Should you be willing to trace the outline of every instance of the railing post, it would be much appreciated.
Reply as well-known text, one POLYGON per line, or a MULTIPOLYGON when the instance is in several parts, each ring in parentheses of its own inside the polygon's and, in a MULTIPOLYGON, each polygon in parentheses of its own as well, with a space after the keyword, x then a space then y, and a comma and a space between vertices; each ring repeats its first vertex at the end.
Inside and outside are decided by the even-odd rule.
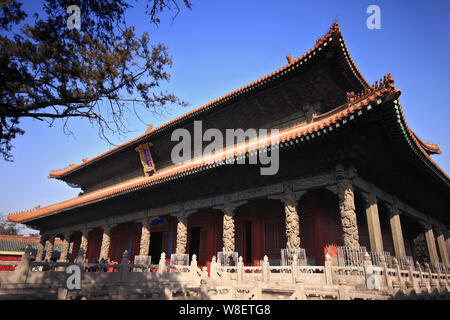
POLYGON ((296 283, 297 274, 298 266, 298 258, 297 254, 293 254, 292 262, 291 267, 291 279, 293 283, 296 283))
POLYGON ((166 271, 166 254, 163 252, 162 251, 160 258, 158 269, 158 273, 161 274, 165 273, 166 271))
POLYGON ((380 258, 380 266, 382 269, 382 274, 383 272, 382 279, 382 286, 384 286, 391 289, 392 285, 388 272, 388 270, 386 258, 384 255, 381 255, 380 258))
POLYGON ((206 278, 203 278, 200 285, 200 291, 201 299, 204 300, 209 300, 208 288, 206 280, 207 276, 208 278, 207 271, 207 267, 203 267, 203 270, 206 274, 206 278))
POLYGON ((429 279, 428 284, 429 282, 429 292, 430 292, 434 289, 432 288, 437 286, 433 280, 432 271, 429 264, 427 262, 425 265, 425 271, 428 275, 429 279))
POLYGON ((304 288, 303 281, 298 281, 296 285, 297 297, 297 299, 301 300, 305 300, 307 299, 306 294, 304 288))
POLYGON ((344 279, 340 279, 339 282, 338 290, 339 296, 339 300, 348 300, 350 299, 348 295, 348 291, 347 287, 346 282, 344 279))
POLYGON ((197 257, 194 253, 192 256, 191 265, 190 263, 191 267, 196 267, 198 266, 197 261, 197 257))
POLYGON ((75 260, 75 263, 79 265, 83 270, 84 272, 85 266, 85 253, 83 248, 79 248, 78 254, 75 260))
POLYGON ((270 273, 270 267, 269 260, 266 254, 263 259, 262 270, 263 282, 264 284, 268 284, 269 283, 270 273))
POLYGON ((439 277, 439 284, 441 292, 445 288, 447 288, 448 291, 447 284, 448 284, 447 275, 447 270, 448 270, 446 266, 444 264, 443 273, 442 275, 440 272, 439 277), (445 280, 441 278, 444 277, 445 279, 445 280))
POLYGON ((67 300, 68 290, 67 288, 60 288, 62 287, 58 288, 57 295, 57 300, 67 300))
POLYGON ((164 287, 163 292, 166 300, 173 300, 173 296, 172 291, 170 288, 166 287, 164 287))
POLYGON ((213 256, 211 261, 210 270, 210 278, 212 282, 216 281, 217 277, 217 265, 216 258, 217 257, 213 256))
POLYGON ((202 280, 206 280, 208 277, 208 269, 205 265, 203 268, 202 266, 202 274, 201 276, 202 280))
POLYGON ((371 270, 372 266, 372 263, 370 255, 366 252, 364 256, 364 260, 363 265, 364 269, 365 279, 366 287, 368 283, 369 274, 370 275, 374 274, 373 273, 373 270, 371 270))
POLYGON ((197 257, 194 253, 192 256, 192 260, 190 266, 190 270, 192 278, 191 277, 192 281, 196 282, 198 278, 197 273, 198 264, 197 263, 197 257))
POLYGON ((331 256, 327 253, 325 257, 325 264, 324 269, 325 281, 326 285, 330 285, 329 286, 333 285, 333 278, 332 261, 331 256))
POLYGON ((448 266, 447 266, 444 271, 445 271, 445 285, 448 291, 449 290, 450 292, 450 288, 449 283, 450 285, 449 278, 450 280, 449 275, 450 267, 448 266))
POLYGON ((438 291, 440 292, 442 290, 441 279, 441 271, 439 268, 437 271, 437 283, 438 291))
POLYGON ((119 281, 121 282, 125 282, 127 279, 129 271, 129 265, 128 267, 129 262, 128 258, 128 254, 127 250, 125 250, 122 256, 122 259, 120 264, 119 277, 119 281))
POLYGON ((409 265, 409 281, 406 281, 406 285, 407 289, 413 289, 417 288, 416 281, 414 275, 413 265, 409 265))
POLYGON ((242 256, 240 256, 238 260, 237 271, 237 282, 242 284, 243 280, 244 265, 242 256))
POLYGON ((31 246, 27 245, 23 254, 21 260, 19 264, 16 268, 14 272, 15 277, 15 281, 21 283, 26 283, 29 271, 30 271, 31 265, 31 246))
POLYGON ((417 261, 416 264, 416 269, 418 269, 419 273, 419 290, 422 291, 422 288, 426 287, 426 283, 424 282, 422 269, 419 263, 417 261))
POLYGON ((392 283, 393 288, 396 290, 400 290, 404 289, 401 279, 401 270, 397 259, 395 258, 397 257, 393 257, 393 267, 396 271, 397 275, 397 280, 394 280, 392 283))
POLYGON ((257 300, 261 300, 262 293, 261 284, 259 281, 255 281, 255 290, 254 288, 255 294, 255 299, 257 300))

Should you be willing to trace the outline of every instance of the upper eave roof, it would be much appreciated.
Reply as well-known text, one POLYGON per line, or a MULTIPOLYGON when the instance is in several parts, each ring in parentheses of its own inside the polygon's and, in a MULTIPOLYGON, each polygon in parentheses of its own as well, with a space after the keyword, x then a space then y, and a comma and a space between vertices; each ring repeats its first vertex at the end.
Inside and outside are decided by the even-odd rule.
POLYGON ((333 41, 336 41, 341 48, 347 62, 345 66, 362 88, 368 88, 371 86, 362 75, 351 57, 343 38, 339 25, 336 20, 326 34, 321 38, 317 40, 315 46, 297 59, 275 71, 234 91, 180 116, 152 130, 148 130, 143 134, 133 139, 88 160, 85 158, 82 163, 76 165, 73 163, 66 168, 50 171, 48 178, 55 178, 60 179, 110 155, 114 153, 125 149, 133 144, 143 142, 156 134, 161 132, 205 111, 209 110, 238 97, 241 95, 295 71, 300 68, 304 67, 312 60, 311 58, 333 41))
POLYGON ((427 142, 425 142, 419 138, 415 132, 411 131, 412 134, 417 141, 424 150, 429 154, 440 154, 442 153, 440 149, 439 144, 435 144, 427 142))
MULTIPOLYGON (((326 113, 319 115, 310 123, 301 123, 279 130, 278 143, 274 143, 270 135, 244 142, 215 154, 199 157, 183 163, 170 166, 160 170, 151 176, 134 178, 124 182, 98 190, 49 206, 8 215, 8 220, 15 222, 26 222, 99 201, 110 198, 172 180, 197 172, 210 169, 224 164, 227 159, 235 158, 259 150, 263 150, 272 146, 276 148, 298 143, 302 143, 320 135, 331 134, 333 130, 345 124, 359 116, 364 112, 371 110, 388 101, 397 101, 401 91, 394 88, 394 82, 389 73, 380 84, 367 88, 359 94, 351 96, 346 103, 326 113)), ((450 180, 447 174, 434 162, 413 133, 407 125, 400 105, 396 102, 395 108, 399 110, 399 120, 404 129, 406 140, 416 149, 420 158, 450 187, 450 180)))

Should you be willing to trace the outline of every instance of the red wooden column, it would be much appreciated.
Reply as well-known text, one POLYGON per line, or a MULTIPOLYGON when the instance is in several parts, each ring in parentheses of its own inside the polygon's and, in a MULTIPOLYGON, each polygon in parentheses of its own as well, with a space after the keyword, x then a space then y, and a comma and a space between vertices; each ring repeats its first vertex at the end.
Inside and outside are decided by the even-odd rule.
MULTIPOLYGON (((191 239, 191 229, 192 227, 196 227, 196 225, 192 225, 192 219, 190 222, 189 218, 193 219, 192 218, 192 213, 187 219, 187 225, 186 223, 187 229, 187 239, 185 251, 184 253, 186 254, 190 254, 190 248, 191 250, 190 245, 191 239)), ((197 256, 197 262, 198 260, 199 256, 198 258, 197 256)), ((181 231, 180 234, 182 234, 181 231)))
POLYGON ((132 241, 131 251, 130 254, 130 261, 133 262, 134 262, 134 257, 137 255, 139 255, 140 244, 140 240, 142 231, 142 225, 137 224, 139 223, 134 223, 134 228, 132 228, 132 232, 131 236, 133 240, 132 241))
POLYGON ((285 213, 284 204, 278 199, 276 200, 263 200, 260 207, 260 211, 263 240, 263 251, 261 259, 266 255, 267 255, 269 259, 281 259, 281 249, 286 248, 286 240, 285 213))
POLYGON ((211 209, 211 211, 207 212, 197 212, 189 215, 188 220, 188 239, 187 243, 186 252, 189 253, 191 244, 191 229, 199 227, 200 229, 200 236, 199 253, 197 259, 199 266, 208 266, 212 258, 216 253, 217 232, 216 228, 217 222, 217 216, 216 211, 211 209))
POLYGON ((326 229, 327 231, 323 209, 320 203, 320 199, 316 197, 311 197, 309 203, 311 211, 311 227, 312 245, 313 249, 312 252, 315 258, 315 265, 324 265, 324 249, 326 245, 326 229))
POLYGON ((78 231, 73 234, 73 243, 72 250, 70 258, 70 262, 74 262, 74 261, 78 254, 81 242, 81 232, 78 231))
MULTIPOLYGON (((175 251, 176 242, 173 242, 171 251, 169 251, 169 243, 170 231, 174 228, 173 224, 170 219, 165 219, 167 218, 162 219, 158 218, 157 219, 153 218, 150 222, 150 230, 151 228, 150 237, 150 242, 149 253, 152 252, 151 256, 153 262, 159 262, 160 255, 163 251, 166 255, 166 263, 170 263, 170 254, 175 251), (154 238, 157 233, 161 233, 161 248, 155 253, 155 242, 154 238), (160 220, 164 222, 155 222, 160 220)), ((140 251, 137 249, 136 254, 140 251)), ((139 247, 140 239, 139 241, 138 245, 139 247)), ((176 229, 176 223, 175 226, 176 229)), ((141 227, 140 230, 141 233, 141 227)))
POLYGON ((171 254, 176 252, 177 238, 177 223, 178 223, 176 219, 170 218, 172 219, 167 219, 164 225, 163 226, 163 245, 162 243, 163 252, 167 253, 166 256, 166 263, 169 264, 170 262, 170 256, 171 254), (170 245, 170 241, 171 243, 172 241, 171 246, 170 245))
POLYGON ((208 270, 208 277, 210 273, 210 268, 212 257, 216 255, 217 237, 217 224, 218 214, 216 210, 212 209, 208 216, 207 221, 207 225, 205 226, 207 231, 207 235, 206 262, 206 266, 208 270))
MULTIPOLYGON (((216 211, 216 223, 215 221, 216 229, 216 244, 215 253, 216 253, 223 250, 224 245, 223 240, 223 215, 222 211, 216 211)), ((235 242, 236 240, 236 233, 235 234, 235 242)), ((236 228, 235 231, 236 232, 236 228)))
POLYGON ((110 254, 111 260, 119 262, 121 261, 124 251, 127 250, 131 259, 134 259, 134 254, 137 254, 134 250, 136 243, 139 244, 136 240, 136 233, 137 225, 133 222, 120 224, 111 229, 111 237, 110 254))
POLYGON ((206 232, 206 242, 205 255, 206 253, 205 259, 207 265, 210 260, 211 260, 214 250, 215 242, 215 234, 214 236, 215 231, 215 227, 214 218, 212 210, 211 211, 207 217, 206 221, 206 225, 204 225, 204 228, 206 232))
POLYGON ((171 253, 175 253, 176 252, 177 240, 176 242, 177 236, 177 222, 174 220, 176 219, 171 218, 168 222, 168 231, 167 244, 168 248, 167 251, 171 253), (169 242, 171 242, 171 250, 169 250, 169 242))
POLYGON ((379 206, 379 217, 381 229, 381 234, 383 245, 384 251, 386 252, 390 252, 391 256, 395 256, 394 244, 391 230, 389 213, 386 207, 387 206, 379 206))
POLYGON ((315 262, 309 261, 317 265, 324 265, 325 253, 329 253, 335 256, 335 247, 342 245, 342 229, 339 215, 337 212, 337 200, 334 194, 325 190, 309 191, 300 201, 299 206, 300 228, 301 248, 305 248, 308 259, 314 258, 315 262))
POLYGON ((89 232, 89 239, 86 256, 88 260, 88 262, 92 262, 99 257, 102 239, 102 229, 98 228, 95 228, 89 232))
POLYGON ((250 214, 251 218, 252 242, 252 263, 255 267, 260 265, 260 259, 263 259, 264 255, 264 234, 263 217, 264 207, 259 205, 251 208, 251 212, 250 214))

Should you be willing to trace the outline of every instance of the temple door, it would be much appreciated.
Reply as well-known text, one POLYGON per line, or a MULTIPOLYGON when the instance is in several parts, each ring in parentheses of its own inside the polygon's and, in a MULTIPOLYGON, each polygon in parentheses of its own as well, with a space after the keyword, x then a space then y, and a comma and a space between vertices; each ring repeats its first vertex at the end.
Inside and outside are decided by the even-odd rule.
POLYGON ((285 229, 285 223, 283 217, 279 216, 274 217, 269 217, 264 220, 264 251, 265 255, 267 255, 269 259, 280 259, 281 253, 281 249, 285 248, 286 244, 285 229))
POLYGON ((100 254, 101 245, 102 241, 103 233, 102 229, 93 229, 89 234, 89 238, 87 250, 87 254, 86 256, 89 262, 94 262, 94 260, 98 259, 100 254))
POLYGON ((208 245, 207 238, 208 231, 206 226, 202 226, 200 229, 200 236, 199 249, 199 253, 197 258, 198 264, 202 266, 206 264, 207 256, 207 249, 208 245))
POLYGON ((79 250, 81 242, 81 232, 76 232, 73 236, 73 242, 72 251, 70 257, 70 262, 74 262, 75 259, 78 255, 79 250))
POLYGON ((243 222, 241 221, 236 221, 235 224, 235 249, 239 256, 244 256, 243 236, 243 230, 242 225, 243 227, 243 222))

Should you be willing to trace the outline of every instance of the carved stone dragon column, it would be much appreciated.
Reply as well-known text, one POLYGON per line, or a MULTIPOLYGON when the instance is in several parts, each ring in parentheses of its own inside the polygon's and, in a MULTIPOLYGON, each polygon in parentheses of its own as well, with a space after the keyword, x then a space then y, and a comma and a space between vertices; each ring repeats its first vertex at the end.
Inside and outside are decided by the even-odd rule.
POLYGON ((59 261, 67 261, 68 251, 69 253, 70 241, 70 237, 71 233, 67 232, 69 233, 64 233, 63 237, 64 237, 60 256, 59 261))
POLYGON ((48 244, 45 257, 45 261, 50 261, 53 253, 54 247, 55 236, 51 236, 48 241, 48 244))
POLYGON ((301 239, 300 238, 300 233, 299 216, 297 210, 297 196, 293 193, 291 183, 284 186, 286 187, 285 194, 283 201, 285 206, 285 221, 286 231, 287 249, 296 249, 300 248, 301 239))
POLYGON ((184 213, 182 213, 176 216, 178 220, 177 229, 177 241, 176 254, 185 254, 186 252, 187 238, 187 218, 184 213))
POLYGON ((80 247, 78 256, 80 256, 81 255, 84 260, 86 257, 88 245, 88 241, 89 235, 88 229, 83 229, 82 231, 80 247))
POLYGON ((43 255, 45 247, 46 242, 48 238, 48 236, 46 236, 42 235, 40 238, 39 245, 38 243, 38 248, 35 260, 37 262, 39 262, 43 260, 43 255))
POLYGON ((101 244, 100 255, 99 259, 108 259, 109 255, 109 251, 111 240, 111 226, 107 224, 106 223, 103 227, 102 243, 101 244))
POLYGON ((226 252, 235 252, 235 226, 234 215, 235 215, 234 211, 235 207, 231 205, 231 203, 227 201, 224 206, 223 211, 224 211, 223 222, 223 250, 226 252))
POLYGON ((143 224, 141 233, 140 248, 139 255, 142 256, 148 256, 149 252, 150 244, 151 231, 150 230, 150 224, 147 218, 143 219, 143 224))
POLYGON ((354 192, 352 183, 350 179, 353 178, 353 175, 349 177, 345 173, 344 169, 339 165, 336 169, 337 187, 337 191, 339 200, 339 204, 341 223, 343 231, 343 240, 344 246, 355 247, 359 247, 359 237, 357 223, 357 219, 355 211, 354 192))

